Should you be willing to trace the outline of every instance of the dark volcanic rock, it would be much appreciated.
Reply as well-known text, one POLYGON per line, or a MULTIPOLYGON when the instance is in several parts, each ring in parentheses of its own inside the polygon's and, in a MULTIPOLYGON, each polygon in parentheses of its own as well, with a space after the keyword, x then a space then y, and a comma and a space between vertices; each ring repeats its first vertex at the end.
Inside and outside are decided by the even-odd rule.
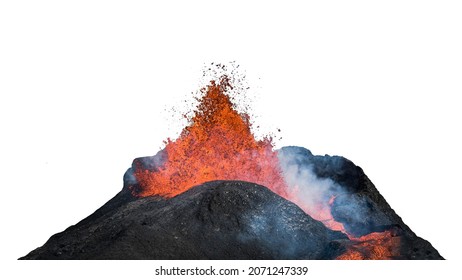
MULTIPOLYGON (((303 212, 299 207, 275 194, 265 187, 246 182, 234 181, 217 181, 206 183, 170 199, 159 197, 136 198, 131 194, 136 192, 139 186, 133 173, 139 168, 154 171, 165 162, 165 150, 161 151, 154 156, 136 159, 124 175, 124 186, 121 192, 94 213, 77 224, 53 236, 41 247, 31 252, 21 259, 335 259, 358 241, 351 241, 342 233, 330 230, 303 212)), ((329 202, 332 217, 342 224, 351 236, 359 237, 376 232, 389 231, 395 240, 399 240, 399 253, 390 257, 404 259, 443 259, 437 250, 427 241, 417 236, 394 211, 360 168, 347 159, 339 156, 315 156, 309 150, 299 147, 283 147, 278 154, 283 172, 296 177, 301 196, 312 198, 313 190, 324 203, 329 202)))
POLYGON ((402 220, 390 206, 365 174, 362 169, 346 158, 338 156, 315 156, 307 149, 300 147, 291 146, 282 148, 279 152, 280 156, 284 158, 291 164, 295 165, 300 169, 305 168, 312 171, 318 178, 331 180, 339 186, 330 193, 336 197, 331 206, 331 213, 335 220, 342 223, 347 232, 352 235, 358 237, 375 232, 381 232, 385 230, 391 230, 395 236, 399 236, 401 241, 400 259, 443 259, 438 252, 429 242, 417 236, 402 220))
POLYGON ((214 181, 196 187, 171 199, 165 199, 158 197, 150 197, 135 199, 125 189, 93 214, 77 224, 53 236, 41 247, 31 252, 21 259, 333 259, 345 250, 336 240, 347 239, 344 234, 327 229, 321 222, 316 221, 302 211, 299 207, 275 194, 266 188, 252 183, 237 181, 214 181))

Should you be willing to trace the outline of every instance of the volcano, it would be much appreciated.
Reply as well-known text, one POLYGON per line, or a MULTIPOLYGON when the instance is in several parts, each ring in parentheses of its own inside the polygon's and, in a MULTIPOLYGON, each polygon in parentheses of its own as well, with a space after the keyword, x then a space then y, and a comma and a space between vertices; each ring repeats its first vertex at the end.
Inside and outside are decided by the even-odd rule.
POLYGON ((308 149, 291 146, 275 150, 270 136, 257 141, 252 132, 249 114, 237 112, 230 92, 234 89, 229 76, 222 76, 202 89, 198 107, 188 119, 189 123, 176 140, 167 140, 163 149, 154 156, 136 158, 124 176, 124 185, 121 191, 93 214, 62 232, 54 235, 42 246, 20 259, 339 259, 444 259, 428 241, 417 236, 391 208, 359 166, 344 157, 313 155, 308 149))

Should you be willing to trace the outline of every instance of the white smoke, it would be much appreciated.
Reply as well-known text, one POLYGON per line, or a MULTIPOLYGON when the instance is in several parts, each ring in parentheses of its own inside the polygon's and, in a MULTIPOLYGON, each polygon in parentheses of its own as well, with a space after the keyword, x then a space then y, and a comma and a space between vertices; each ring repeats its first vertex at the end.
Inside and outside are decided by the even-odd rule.
POLYGON ((383 211, 375 201, 362 190, 360 179, 362 171, 358 171, 355 165, 342 157, 318 156, 313 156, 309 150, 299 147, 285 147, 277 152, 281 169, 288 188, 288 199, 295 203, 313 218, 322 222, 331 229, 345 231, 356 236, 360 236, 392 224, 392 219, 389 213, 383 211), (344 184, 337 182, 346 182, 344 184))
POLYGON ((312 154, 307 150, 300 148, 296 149, 283 149, 278 151, 278 156, 285 181, 288 187, 289 197, 305 211, 314 218, 326 222, 330 217, 330 202, 337 196, 345 193, 344 188, 329 178, 320 178, 314 173, 313 164, 306 159, 312 154))

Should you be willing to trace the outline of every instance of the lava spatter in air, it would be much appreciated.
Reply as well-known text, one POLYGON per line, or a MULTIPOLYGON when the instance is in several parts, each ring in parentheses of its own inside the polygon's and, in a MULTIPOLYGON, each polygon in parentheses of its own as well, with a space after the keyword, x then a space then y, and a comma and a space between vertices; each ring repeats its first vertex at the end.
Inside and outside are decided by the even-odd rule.
POLYGON ((232 86, 227 76, 222 76, 218 82, 213 81, 206 87, 202 91, 198 106, 189 120, 189 125, 184 128, 177 140, 167 140, 162 163, 157 166, 155 170, 149 170, 138 167, 134 174, 138 183, 137 188, 132 188, 133 195, 141 197, 158 195, 169 198, 184 192, 195 186, 208 181, 219 180, 240 180, 252 182, 265 186, 279 195, 295 203, 313 218, 324 223, 328 228, 346 233, 354 243, 337 259, 392 259, 399 246, 399 241, 391 236, 390 231, 376 232, 360 237, 353 237, 346 232, 342 223, 335 221, 329 209, 336 195, 331 196, 325 203, 320 203, 316 205, 308 204, 300 197, 297 186, 288 186, 283 176, 277 154, 274 150, 271 137, 267 137, 262 140, 257 140, 252 133, 248 114, 240 113, 235 109, 227 92, 232 86))
POLYGON ((210 85, 203 90, 205 94, 201 97, 199 105, 190 121, 190 125, 184 128, 178 139, 174 141, 168 140, 165 147, 166 157, 164 164, 160 166, 158 171, 138 170, 135 175, 142 188, 136 194, 142 196, 161 195, 167 197, 171 197, 181 193, 198 184, 214 180, 242 180, 252 182, 266 186, 279 195, 287 198, 286 187, 280 169, 276 153, 273 149, 270 137, 262 140, 256 140, 251 131, 251 126, 247 115, 238 113, 234 108, 229 96, 224 92, 231 87, 228 79, 225 75, 218 83, 212 81, 210 85))

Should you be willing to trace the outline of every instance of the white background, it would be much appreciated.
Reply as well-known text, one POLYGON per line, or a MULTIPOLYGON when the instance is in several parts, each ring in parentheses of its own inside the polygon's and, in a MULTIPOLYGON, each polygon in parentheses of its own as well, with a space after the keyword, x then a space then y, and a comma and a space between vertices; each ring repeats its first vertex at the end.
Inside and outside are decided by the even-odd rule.
POLYGON ((438 275, 453 272, 460 259, 460 207, 461 111, 462 43, 461 39, 462 11, 459 1, 171 1, 167 4, 138 1, 2 1, 0 5, 0 167, 2 188, 0 246, 3 273, 19 278, 45 276, 58 279, 61 273, 79 278, 89 274, 124 278, 135 270, 138 278, 152 279, 155 262, 106 262, 30 263, 14 261, 44 243, 49 237, 86 217, 122 189, 122 175, 136 157, 156 154, 166 137, 176 137, 170 109, 199 89, 203 66, 213 62, 227 63, 234 60, 246 74, 259 125, 272 131, 280 127, 282 138, 276 146, 297 145, 306 147, 316 154, 342 155, 361 166, 391 206, 418 235, 430 241, 448 261, 441 264, 425 262, 395 262, 379 265, 370 263, 308 262, 314 271, 311 279, 341 275, 361 279, 369 274, 356 275, 356 271, 382 271, 373 277, 389 277, 403 272, 412 275, 438 275))

